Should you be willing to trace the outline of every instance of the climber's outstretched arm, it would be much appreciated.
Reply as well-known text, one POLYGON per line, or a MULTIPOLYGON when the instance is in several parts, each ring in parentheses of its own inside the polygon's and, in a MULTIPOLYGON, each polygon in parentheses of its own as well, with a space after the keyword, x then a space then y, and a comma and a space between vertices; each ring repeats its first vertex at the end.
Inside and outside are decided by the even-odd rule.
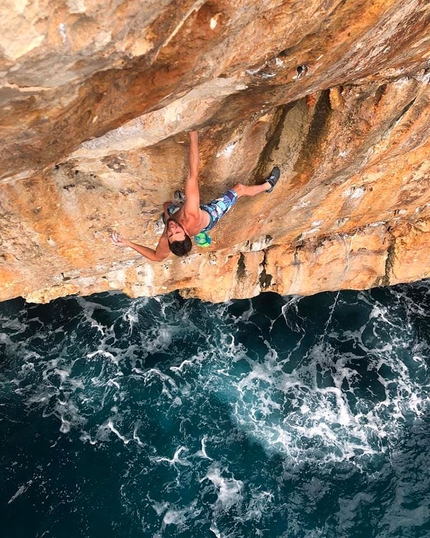
POLYGON ((184 206, 184 212, 189 215, 196 215, 199 213, 200 199, 198 181, 199 155, 198 146, 198 137, 197 132, 193 131, 190 134, 189 165, 189 171, 185 186, 185 194, 186 200, 184 206))
POLYGON ((170 250, 168 244, 167 236, 165 232, 163 234, 155 250, 135 243, 123 238, 115 232, 112 235, 112 240, 115 244, 131 248, 146 258, 152 261, 162 261, 170 254, 170 250))

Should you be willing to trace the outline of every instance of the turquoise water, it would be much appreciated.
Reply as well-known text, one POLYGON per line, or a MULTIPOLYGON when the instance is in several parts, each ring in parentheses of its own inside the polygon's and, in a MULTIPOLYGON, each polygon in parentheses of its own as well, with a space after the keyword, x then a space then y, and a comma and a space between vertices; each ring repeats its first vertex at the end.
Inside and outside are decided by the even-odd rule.
POLYGON ((0 496, 1 534, 4 538, 64 537, 309 538, 430 537, 430 486, 429 327, 430 285, 429 281, 407 286, 361 292, 325 293, 305 298, 264 294, 254 299, 214 305, 195 300, 183 301, 176 293, 157 298, 133 300, 116 293, 58 300, 48 305, 27 305, 21 299, 0 304, 0 496))

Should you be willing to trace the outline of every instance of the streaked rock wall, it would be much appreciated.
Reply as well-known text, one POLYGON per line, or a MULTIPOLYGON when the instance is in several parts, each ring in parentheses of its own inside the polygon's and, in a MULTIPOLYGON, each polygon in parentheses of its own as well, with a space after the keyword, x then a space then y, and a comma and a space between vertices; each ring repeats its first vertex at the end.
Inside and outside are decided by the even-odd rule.
POLYGON ((185 295, 214 301, 253 296, 264 290, 297 295, 344 288, 358 289, 421 279, 430 275, 428 227, 430 222, 429 155, 430 4, 425 0, 311 0, 304 2, 277 0, 150 1, 102 2, 95 0, 7 1, 0 8, 1 87, 0 94, 1 149, 0 156, 0 301, 21 295, 32 301, 47 301, 62 295, 120 289, 133 296, 154 295, 178 289, 185 295), (110 243, 112 229, 141 244, 156 246, 161 230, 159 219, 162 205, 185 180, 189 129, 200 131, 201 198, 209 200, 238 181, 258 184, 276 163, 282 170, 281 180, 272 194, 241 200, 213 231, 210 249, 194 248, 191 257, 154 263, 110 243))

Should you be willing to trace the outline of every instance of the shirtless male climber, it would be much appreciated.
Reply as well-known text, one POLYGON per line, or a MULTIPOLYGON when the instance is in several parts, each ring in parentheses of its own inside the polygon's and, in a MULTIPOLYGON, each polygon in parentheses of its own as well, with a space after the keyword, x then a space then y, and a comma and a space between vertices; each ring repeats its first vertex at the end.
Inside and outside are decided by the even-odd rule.
POLYGON ((190 132, 189 171, 185 184, 185 203, 178 209, 169 202, 164 203, 163 207, 164 211, 165 227, 163 233, 155 250, 132 242, 113 232, 112 239, 115 244, 130 247, 151 261, 163 261, 171 252, 178 256, 183 256, 189 253, 192 247, 192 237, 200 233, 209 231, 234 204, 242 196, 254 196, 264 192, 272 192, 280 176, 280 171, 278 167, 273 168, 272 172, 265 182, 259 185, 247 186, 239 183, 218 198, 204 205, 200 205, 200 198, 198 182, 198 173, 199 161, 197 132, 190 132), (177 211, 170 213, 173 208, 177 211))

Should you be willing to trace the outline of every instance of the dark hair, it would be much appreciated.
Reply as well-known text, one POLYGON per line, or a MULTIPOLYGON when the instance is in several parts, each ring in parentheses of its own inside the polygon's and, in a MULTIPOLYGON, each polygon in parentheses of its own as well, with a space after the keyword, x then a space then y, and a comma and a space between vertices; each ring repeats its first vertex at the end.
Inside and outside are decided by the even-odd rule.
POLYGON ((171 243, 169 243, 169 247, 171 252, 177 256, 184 256, 188 254, 191 250, 192 248, 192 243, 191 238, 187 235, 185 235, 185 239, 181 241, 174 241, 171 243))

